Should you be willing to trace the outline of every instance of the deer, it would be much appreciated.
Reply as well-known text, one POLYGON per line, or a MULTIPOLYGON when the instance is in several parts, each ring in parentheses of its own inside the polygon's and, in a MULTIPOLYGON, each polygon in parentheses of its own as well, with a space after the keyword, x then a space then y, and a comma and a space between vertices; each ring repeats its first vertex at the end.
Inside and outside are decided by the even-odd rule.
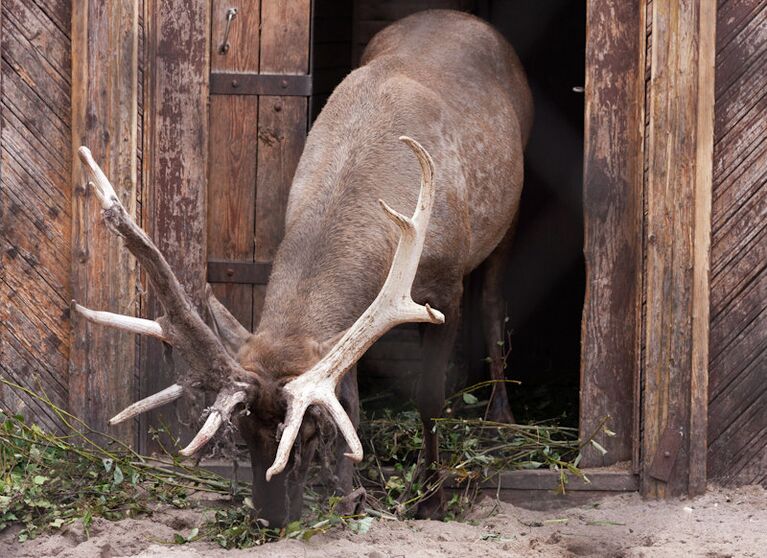
MULTIPOLYGON (((310 130, 289 191, 284 234, 274 260, 260 320, 254 332, 247 331, 208 289, 200 313, 156 246, 128 214, 87 146, 78 150, 102 209, 102 219, 143 267, 165 312, 154 320, 89 309, 72 300, 73 312, 92 322, 158 338, 182 354, 188 367, 173 385, 128 407, 110 420, 113 425, 176 400, 192 390, 203 389, 217 393, 202 428, 179 454, 195 456, 224 425, 235 424, 248 446, 252 464, 254 509, 272 527, 300 518, 306 471, 320 440, 331 428, 338 433, 336 475, 341 494, 352 494, 351 473, 364 454, 357 430, 360 415, 355 365, 371 345, 391 328, 404 323, 421 323, 424 364, 415 399, 423 425, 423 461, 438 464, 438 442, 432 421, 441 416, 445 401, 445 371, 457 331, 464 277, 477 268, 485 268, 484 319, 493 379, 504 378, 498 346, 503 320, 499 291, 503 257, 513 233, 523 181, 523 153, 532 124, 532 98, 521 63, 510 44, 486 22, 462 12, 435 10, 412 15, 385 28, 368 44, 360 63, 336 88, 310 130)), ((439 484, 418 507, 417 517, 436 517, 445 503, 439 484)), ((505 388, 492 391, 490 410, 497 416, 511 418, 505 388)), ((434 466, 424 474, 434 479, 434 466)))

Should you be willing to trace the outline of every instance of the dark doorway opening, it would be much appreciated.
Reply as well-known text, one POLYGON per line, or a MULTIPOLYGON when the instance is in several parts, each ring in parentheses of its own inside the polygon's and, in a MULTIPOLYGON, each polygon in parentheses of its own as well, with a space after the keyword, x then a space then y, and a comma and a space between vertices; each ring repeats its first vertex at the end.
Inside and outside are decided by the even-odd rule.
MULTIPOLYGON (((447 0, 440 2, 361 0, 333 2, 315 0, 313 54, 314 95, 310 112, 316 117, 333 89, 355 65, 371 36, 395 20, 429 7, 461 9, 482 17, 502 33, 516 49, 527 72, 535 103, 535 122, 525 159, 525 182, 516 237, 510 254, 505 286, 508 339, 511 345, 506 378, 521 381, 508 387, 513 411, 519 423, 554 419, 566 426, 578 426, 581 322, 585 284, 582 193, 586 1, 552 0, 537 3, 526 0, 447 0)), ((372 348, 361 365, 360 384, 362 399, 374 397, 394 383, 410 390, 409 378, 417 377, 420 370, 417 327, 394 331, 372 348)), ((448 388, 454 391, 487 378, 486 355, 479 314, 479 282, 468 279, 461 335, 448 388)))

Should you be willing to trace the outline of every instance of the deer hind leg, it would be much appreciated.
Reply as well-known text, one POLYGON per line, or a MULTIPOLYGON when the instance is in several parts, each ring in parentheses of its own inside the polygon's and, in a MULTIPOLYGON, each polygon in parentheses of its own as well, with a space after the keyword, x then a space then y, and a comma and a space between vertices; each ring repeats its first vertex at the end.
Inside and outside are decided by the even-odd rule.
POLYGON ((505 359, 508 348, 505 327, 505 302, 503 294, 503 283, 508 254, 512 243, 516 227, 516 219, 500 243, 483 264, 482 291, 481 298, 483 330, 489 365, 490 379, 494 381, 489 404, 486 413, 486 419, 498 422, 513 423, 514 419, 509 403, 505 379, 505 359))
MULTIPOLYGON (((423 370, 417 393, 417 405, 422 421, 424 446, 421 463, 424 471, 424 478, 427 488, 440 480, 437 466, 439 459, 438 434, 433 430, 434 424, 433 420, 442 416, 445 400, 445 381, 447 368, 458 329, 460 298, 460 290, 454 302, 440 307, 445 313, 445 325, 425 325, 423 332, 423 370)), ((431 495, 419 503, 416 513, 417 518, 440 518, 444 512, 444 494, 440 485, 431 495)))

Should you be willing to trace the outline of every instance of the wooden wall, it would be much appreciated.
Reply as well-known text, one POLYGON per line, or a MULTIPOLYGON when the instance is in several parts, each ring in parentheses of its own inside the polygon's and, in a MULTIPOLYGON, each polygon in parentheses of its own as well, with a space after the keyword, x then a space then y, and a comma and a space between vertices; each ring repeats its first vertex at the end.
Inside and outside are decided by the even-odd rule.
MULTIPOLYGON (((225 267, 225 278, 216 280, 213 291, 247 329, 254 330, 260 317, 270 265, 283 234, 287 195, 307 135, 308 97, 299 95, 281 96, 276 90, 261 94, 241 88, 222 93, 213 91, 210 96, 210 133, 207 242, 210 262, 225 267), (242 269, 259 270, 257 279, 237 271, 242 269)), ((225 77, 232 72, 252 74, 307 75, 309 68, 311 2, 307 0, 293 0, 276 3, 247 0, 235 3, 214 0, 212 13, 211 68, 212 79, 225 77), (236 5, 240 10, 231 25, 228 51, 221 53, 226 8, 236 5)), ((209 267, 208 281, 214 280, 214 269, 209 267)))
POLYGON ((761 0, 720 0, 717 25, 715 130, 712 220, 710 358, 708 452, 708 474, 710 479, 730 484, 767 483, 767 117, 767 4, 761 0))
MULTIPOLYGON (((67 407, 68 393, 70 266, 71 165, 70 114, 70 2, 66 0, 35 2, 28 0, 3 0, 0 21, 2 53, 0 123, 2 130, 2 151, 0 163, 0 376, 32 389, 42 389, 58 406, 67 407)), ((46 427, 54 427, 59 423, 49 409, 23 394, 0 385, 0 408, 21 411, 46 427)))

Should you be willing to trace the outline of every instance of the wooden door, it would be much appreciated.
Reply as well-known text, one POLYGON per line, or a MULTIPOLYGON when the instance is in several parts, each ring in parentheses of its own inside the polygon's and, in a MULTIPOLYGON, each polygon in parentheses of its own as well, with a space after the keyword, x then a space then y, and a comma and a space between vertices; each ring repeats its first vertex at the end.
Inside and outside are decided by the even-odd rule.
POLYGON ((212 0, 208 191, 208 262, 207 277, 218 297, 248 329, 254 330, 258 323, 272 260, 283 234, 287 195, 305 140, 307 129, 308 100, 311 90, 309 68, 311 0, 212 0))

